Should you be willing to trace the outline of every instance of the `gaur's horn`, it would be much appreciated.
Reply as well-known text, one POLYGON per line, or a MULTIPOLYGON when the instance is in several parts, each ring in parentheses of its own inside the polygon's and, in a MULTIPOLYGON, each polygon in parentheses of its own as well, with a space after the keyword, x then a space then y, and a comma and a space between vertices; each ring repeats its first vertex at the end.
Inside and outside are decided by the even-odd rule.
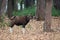
POLYGON ((17 16, 12 16, 11 19, 12 20, 17 16))

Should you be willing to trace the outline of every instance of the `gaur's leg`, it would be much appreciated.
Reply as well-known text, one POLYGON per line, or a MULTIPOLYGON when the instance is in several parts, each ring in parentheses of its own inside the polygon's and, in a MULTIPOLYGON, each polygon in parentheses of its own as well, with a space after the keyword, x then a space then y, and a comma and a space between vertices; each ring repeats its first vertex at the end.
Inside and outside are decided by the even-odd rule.
POLYGON ((25 34, 25 26, 24 24, 22 30, 23 34, 25 34))
POLYGON ((23 23, 23 28, 25 28, 25 25, 23 23))
POLYGON ((10 26, 10 33, 14 32, 13 31, 13 30, 10 26))
POLYGON ((13 26, 15 25, 11 25, 10 28, 10 33, 14 32, 13 31, 13 26))

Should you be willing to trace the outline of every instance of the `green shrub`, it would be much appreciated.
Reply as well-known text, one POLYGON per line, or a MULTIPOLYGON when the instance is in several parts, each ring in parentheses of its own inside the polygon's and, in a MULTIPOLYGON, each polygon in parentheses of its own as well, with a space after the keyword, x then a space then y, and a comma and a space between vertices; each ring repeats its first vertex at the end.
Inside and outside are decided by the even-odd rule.
MULTIPOLYGON (((23 9, 25 10, 17 11, 13 11, 13 15, 16 16, 28 15, 30 14, 35 15, 36 11, 36 7, 34 6, 31 8, 31 7, 23 9)), ((56 10, 53 6, 52 11, 52 16, 60 16, 60 10, 56 10)))

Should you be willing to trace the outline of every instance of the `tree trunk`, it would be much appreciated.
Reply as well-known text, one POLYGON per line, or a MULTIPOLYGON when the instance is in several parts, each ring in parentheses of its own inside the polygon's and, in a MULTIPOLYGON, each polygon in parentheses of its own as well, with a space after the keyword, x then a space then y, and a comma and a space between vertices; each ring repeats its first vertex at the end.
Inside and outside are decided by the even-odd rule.
POLYGON ((0 21, 1 23, 1 19, 2 13, 1 12, 2 0, 0 0, 0 21))
POLYGON ((14 0, 14 10, 17 11, 18 9, 18 5, 17 7, 18 1, 19 0, 14 0))
POLYGON ((34 0, 30 0, 30 6, 31 8, 34 4, 34 0))
POLYGON ((53 3, 55 8, 60 10, 60 0, 53 0, 53 3))
POLYGON ((52 9, 52 6, 53 2, 52 1, 54 0, 46 0, 46 6, 45 17, 44 29, 44 31, 49 31, 47 32, 51 31, 51 20, 52 16, 51 18, 52 11, 51 13, 52 9))
POLYGON ((26 8, 28 8, 30 5, 30 1, 32 0, 26 0, 24 1, 25 7, 26 8))
POLYGON ((8 0, 8 5, 7 14, 9 18, 12 16, 13 9, 12 0, 8 0))
POLYGON ((0 9, 1 11, 2 0, 0 0, 0 9))
POLYGON ((2 22, 2 17, 5 12, 4 12, 6 8, 6 0, 2 0, 0 6, 0 22, 2 22))
POLYGON ((1 11, 2 1, 4 0, 0 0, 0 17, 1 15, 1 11))
POLYGON ((4 0, 2 1, 1 10, 1 14, 4 14, 6 9, 6 0, 4 0))
POLYGON ((37 0, 37 7, 36 16, 37 20, 44 20, 45 18, 44 19, 45 15, 45 0, 37 0))
POLYGON ((22 5, 23 1, 21 1, 20 4, 20 10, 22 10, 22 5))

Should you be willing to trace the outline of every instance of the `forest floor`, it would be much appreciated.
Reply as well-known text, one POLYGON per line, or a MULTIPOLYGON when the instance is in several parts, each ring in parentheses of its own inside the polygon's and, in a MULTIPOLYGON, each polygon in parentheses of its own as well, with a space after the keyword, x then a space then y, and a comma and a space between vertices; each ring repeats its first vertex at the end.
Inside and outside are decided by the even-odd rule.
POLYGON ((43 32, 43 25, 44 21, 42 21, 30 20, 30 21, 26 26, 25 30, 26 30, 24 34, 22 34, 22 27, 14 25, 13 30, 12 34, 11 32, 10 34, 9 27, 6 26, 4 29, 0 28, 0 40, 60 40, 60 28, 58 22, 59 24, 60 20, 58 18, 52 17, 52 23, 51 28, 55 31, 53 32, 43 32))

